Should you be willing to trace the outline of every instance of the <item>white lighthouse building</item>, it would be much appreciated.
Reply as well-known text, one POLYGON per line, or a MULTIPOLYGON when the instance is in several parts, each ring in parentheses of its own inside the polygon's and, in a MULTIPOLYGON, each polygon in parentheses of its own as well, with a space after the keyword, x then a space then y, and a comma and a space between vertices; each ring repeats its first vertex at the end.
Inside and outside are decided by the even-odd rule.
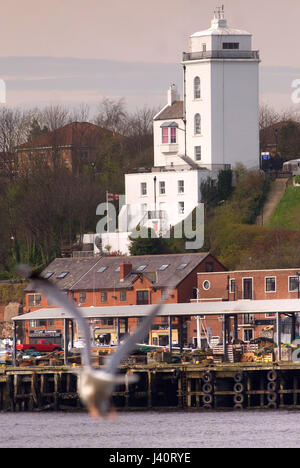
POLYGON ((112 250, 128 251, 128 236, 137 225, 151 227, 159 234, 163 234, 168 229, 186 218, 201 201, 201 182, 209 177, 216 180, 219 170, 234 168, 238 162, 249 168, 259 168, 259 52, 252 50, 252 35, 245 31, 230 28, 224 16, 223 7, 216 9, 209 29, 192 34, 190 38, 189 52, 183 53, 183 98, 181 99, 174 84, 170 86, 166 105, 154 118, 154 165, 151 171, 125 175, 125 204, 119 213, 119 232, 102 234, 102 245, 110 245, 112 250))

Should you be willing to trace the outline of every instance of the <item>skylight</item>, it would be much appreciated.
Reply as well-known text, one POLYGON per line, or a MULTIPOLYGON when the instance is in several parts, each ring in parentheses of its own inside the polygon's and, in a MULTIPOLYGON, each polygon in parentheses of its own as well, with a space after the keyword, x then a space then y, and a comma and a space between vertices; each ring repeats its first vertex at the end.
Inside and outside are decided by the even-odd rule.
POLYGON ((61 279, 66 277, 67 276, 69 272, 64 272, 60 273, 57 277, 57 278, 61 279))
POLYGON ((43 277, 46 279, 50 278, 54 273, 52 272, 46 272, 43 277))
POLYGON ((181 264, 175 269, 180 270, 181 270, 185 269, 188 264, 187 263, 183 263, 181 264))
POLYGON ((141 265, 135 270, 139 271, 143 271, 147 266, 148 265, 141 265))
POLYGON ((108 267, 106 266, 102 266, 96 271, 99 273, 101 273, 105 271, 108 267))
POLYGON ((159 271, 163 271, 167 269, 169 265, 170 264, 165 264, 161 265, 158 269, 159 271))

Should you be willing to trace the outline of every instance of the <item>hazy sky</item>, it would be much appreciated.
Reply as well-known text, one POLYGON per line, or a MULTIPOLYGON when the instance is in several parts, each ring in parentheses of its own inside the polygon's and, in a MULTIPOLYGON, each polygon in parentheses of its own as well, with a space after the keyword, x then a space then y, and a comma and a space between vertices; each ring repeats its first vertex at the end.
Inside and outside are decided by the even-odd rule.
POLYGON ((224 3, 226 17, 230 26, 247 30, 253 34, 253 47, 261 52, 261 101, 272 103, 276 108, 294 106, 291 100, 291 82, 300 77, 300 0, 292 0, 193 0, 52 0, 47 2, 39 0, 1 0, 0 55, 0 76, 7 84, 7 105, 33 105, 54 102, 76 103, 81 102, 98 102, 103 96, 124 97, 130 108, 135 106, 165 104, 167 87, 172 80, 181 87, 181 62, 182 52, 188 50, 189 37, 192 33, 209 27, 215 6, 224 3))

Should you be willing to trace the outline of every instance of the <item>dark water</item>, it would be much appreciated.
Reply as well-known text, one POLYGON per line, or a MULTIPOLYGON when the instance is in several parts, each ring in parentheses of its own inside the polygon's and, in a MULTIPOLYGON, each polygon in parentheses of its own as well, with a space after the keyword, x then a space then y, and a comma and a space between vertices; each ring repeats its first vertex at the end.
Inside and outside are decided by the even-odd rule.
POLYGON ((139 412, 119 413, 117 422, 108 422, 102 419, 92 420, 86 413, 0 413, 0 447, 13 448, 148 448, 198 448, 211 447, 222 448, 226 447, 241 448, 295 448, 300 447, 300 412, 294 411, 247 411, 245 412, 139 412))

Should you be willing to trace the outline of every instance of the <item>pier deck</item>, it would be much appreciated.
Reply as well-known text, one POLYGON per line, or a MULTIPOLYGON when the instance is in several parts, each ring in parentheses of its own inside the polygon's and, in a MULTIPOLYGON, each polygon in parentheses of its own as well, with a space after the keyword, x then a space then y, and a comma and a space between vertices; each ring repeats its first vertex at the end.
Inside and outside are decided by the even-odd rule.
MULTIPOLYGON (((200 410, 248 409, 271 408, 300 409, 300 364, 287 362, 278 364, 247 363, 221 364, 206 366, 187 364, 168 364, 124 366, 119 370, 123 373, 138 373, 139 381, 134 384, 119 385, 113 395, 113 402, 118 409, 131 410, 179 409, 200 410)), ((32 367, 23 368, 7 366, 0 369, 0 411, 8 411, 81 410, 82 406, 77 393, 77 376, 71 369, 64 366, 32 367)))

